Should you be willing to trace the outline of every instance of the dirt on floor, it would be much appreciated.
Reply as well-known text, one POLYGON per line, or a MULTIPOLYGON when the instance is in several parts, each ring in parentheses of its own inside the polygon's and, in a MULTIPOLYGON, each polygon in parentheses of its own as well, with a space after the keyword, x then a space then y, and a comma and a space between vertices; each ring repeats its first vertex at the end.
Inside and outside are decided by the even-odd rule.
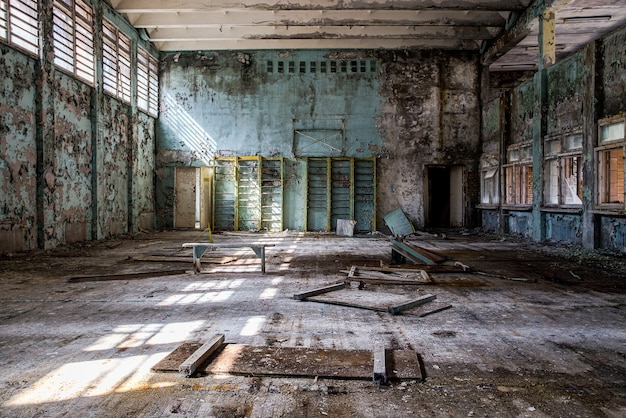
POLYGON ((190 250, 181 248, 183 242, 208 240, 196 231, 163 231, 0 257, 0 417, 30 416, 165 417, 465 417, 626 417, 626 258, 621 254, 557 244, 539 244, 469 229, 411 236, 405 240, 447 257, 441 265, 454 268, 456 261, 471 268, 467 271, 412 264, 392 265, 390 237, 375 235, 347 238, 330 234, 278 233, 216 233, 215 242, 268 242, 267 273, 261 275, 259 261, 249 249, 215 251, 203 258, 201 274, 194 273, 190 250), (383 384, 367 379, 332 374, 328 363, 323 376, 298 370, 298 358, 285 359, 278 374, 271 374, 272 353, 300 353, 299 349, 326 350, 330 354, 371 351, 378 343, 389 349, 415 352, 421 369, 421 379, 393 379, 383 384), (434 293, 436 299, 398 314, 293 298, 295 294, 343 281, 351 266, 425 269, 433 282, 419 285, 354 284, 343 291, 355 294, 353 300, 407 300, 434 293), (245 374, 201 372, 189 378, 175 372, 155 372, 152 368, 182 344, 199 343, 218 333, 225 334, 228 344, 249 346, 245 374))

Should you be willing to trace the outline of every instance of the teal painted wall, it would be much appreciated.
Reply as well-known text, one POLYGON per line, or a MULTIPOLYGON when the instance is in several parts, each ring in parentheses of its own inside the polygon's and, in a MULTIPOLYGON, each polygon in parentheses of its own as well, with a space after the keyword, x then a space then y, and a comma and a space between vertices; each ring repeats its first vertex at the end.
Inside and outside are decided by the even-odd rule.
MULTIPOLYGON (((300 230, 304 228, 306 177, 303 164, 295 159, 302 148, 298 137, 294 146, 294 129, 337 129, 343 125, 345 129, 344 142, 330 144, 333 148, 318 144, 307 149, 314 156, 377 157, 377 229, 386 229, 381 217, 400 206, 417 227, 423 227, 425 222, 423 171, 428 164, 464 165, 468 178, 475 178, 479 148, 480 120, 478 62, 477 55, 426 51, 317 51, 188 52, 163 54, 161 61, 161 111, 157 129, 157 210, 159 225, 165 227, 173 226, 174 167, 210 165, 212 156, 284 156, 286 160, 284 228, 300 230)), ((474 215, 470 207, 478 197, 477 184, 468 187, 466 217, 471 225, 474 215)))

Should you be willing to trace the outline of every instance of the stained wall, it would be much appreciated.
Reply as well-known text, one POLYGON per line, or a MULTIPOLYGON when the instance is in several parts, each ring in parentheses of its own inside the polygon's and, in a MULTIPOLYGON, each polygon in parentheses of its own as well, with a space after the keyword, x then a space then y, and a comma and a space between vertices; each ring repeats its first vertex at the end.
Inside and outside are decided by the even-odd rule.
POLYGON ((382 217, 398 207, 402 208, 417 228, 425 226, 424 173, 428 165, 461 165, 474 185, 467 188, 466 224, 476 223, 474 207, 478 196, 476 172, 480 131, 478 56, 429 52, 335 51, 302 51, 199 52, 164 54, 161 72, 161 112, 157 129, 157 213, 160 226, 168 227, 173 224, 173 173, 177 165, 201 166, 210 164, 212 156, 281 156, 286 158, 284 223, 286 228, 303 230, 303 198, 305 175, 294 141, 294 129, 334 127, 342 120, 345 131, 345 141, 340 153, 329 151, 331 156, 377 158, 377 229, 386 229, 382 217), (321 72, 321 62, 327 63, 326 72, 321 72), (337 65, 335 73, 330 70, 333 60, 337 65), (310 62, 316 63, 315 72, 310 71, 310 62), (305 63, 305 71, 300 71, 300 63, 305 63), (289 72, 292 60, 294 71, 289 72))

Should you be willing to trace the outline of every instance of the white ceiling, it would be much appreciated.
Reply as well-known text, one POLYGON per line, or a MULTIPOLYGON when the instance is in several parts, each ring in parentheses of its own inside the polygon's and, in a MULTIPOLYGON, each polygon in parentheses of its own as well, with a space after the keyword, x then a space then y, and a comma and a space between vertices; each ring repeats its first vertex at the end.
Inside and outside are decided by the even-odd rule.
POLYGON ((538 56, 538 4, 546 3, 556 14, 556 55, 558 60, 575 51, 590 41, 626 24, 626 0, 354 0, 290 1, 286 0, 110 0, 111 6, 126 17, 133 26, 143 31, 160 51, 206 50, 305 49, 434 49, 458 51, 484 52, 485 61, 493 71, 530 70, 537 68, 538 56))

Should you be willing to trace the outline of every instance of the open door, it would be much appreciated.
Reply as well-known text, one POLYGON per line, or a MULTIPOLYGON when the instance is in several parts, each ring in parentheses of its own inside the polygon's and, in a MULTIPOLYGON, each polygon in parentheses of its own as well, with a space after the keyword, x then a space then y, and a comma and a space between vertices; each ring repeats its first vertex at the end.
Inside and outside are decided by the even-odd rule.
POLYGON ((177 167, 175 170, 175 188, 174 211, 174 228, 195 228, 196 224, 196 201, 197 179, 197 169, 193 167, 177 167))
POLYGON ((209 226, 211 203, 211 193, 212 171, 209 167, 176 167, 175 172, 174 228, 198 228, 205 229, 209 226))
POLYGON ((441 228, 460 227, 464 226, 464 170, 462 166, 429 166, 427 169, 427 188, 426 192, 427 214, 427 227, 434 228, 441 228))

